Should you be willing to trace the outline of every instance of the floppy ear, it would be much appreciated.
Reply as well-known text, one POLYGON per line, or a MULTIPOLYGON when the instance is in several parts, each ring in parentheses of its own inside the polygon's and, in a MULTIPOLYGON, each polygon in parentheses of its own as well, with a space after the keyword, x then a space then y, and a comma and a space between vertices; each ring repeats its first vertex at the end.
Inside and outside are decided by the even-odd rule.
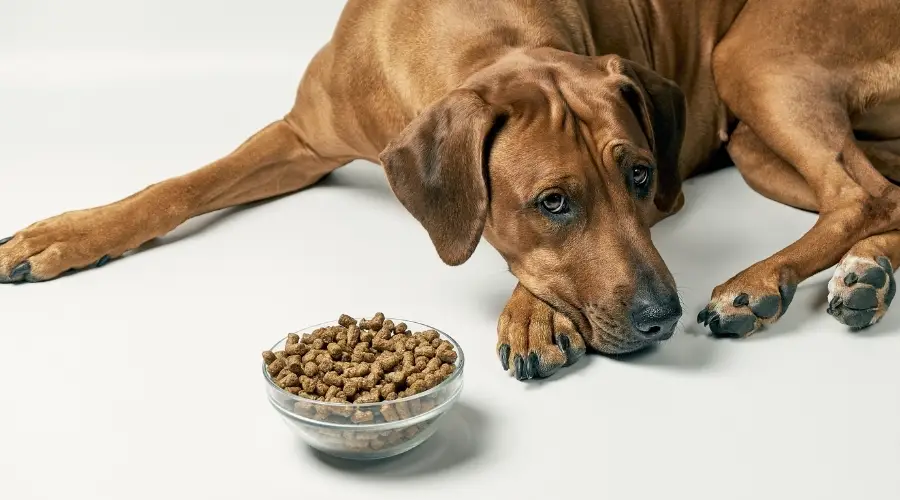
POLYGON ((489 136, 499 115, 472 90, 459 89, 448 94, 414 119, 385 149, 379 157, 393 191, 402 204, 426 229, 441 259, 448 265, 461 265, 472 255, 480 240, 486 221, 489 199, 486 175, 489 136))
POLYGON ((678 170, 680 153, 684 137, 686 116, 686 102, 684 94, 676 84, 653 71, 633 62, 620 59, 623 72, 631 82, 621 89, 625 98, 641 122, 642 128, 657 158, 659 180, 654 202, 659 210, 668 213, 676 209, 682 194, 681 177, 678 170))

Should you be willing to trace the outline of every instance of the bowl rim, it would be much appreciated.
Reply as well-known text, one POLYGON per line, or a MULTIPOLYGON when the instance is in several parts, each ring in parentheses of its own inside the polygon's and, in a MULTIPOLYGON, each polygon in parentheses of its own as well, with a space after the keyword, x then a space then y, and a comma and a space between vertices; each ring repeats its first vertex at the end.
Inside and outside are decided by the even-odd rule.
MULTIPOLYGON (((399 318, 385 317, 385 320, 390 320, 397 324, 401 322, 415 324, 437 332, 443 338, 452 344, 457 353, 456 369, 450 376, 437 385, 423 392, 410 396, 393 400, 387 400, 374 403, 340 403, 319 401, 301 397, 286 391, 277 385, 268 372, 265 361, 261 362, 263 376, 269 387, 275 389, 294 402, 300 402, 316 406, 346 409, 376 408, 401 402, 407 402, 426 397, 448 386, 462 375, 465 363, 465 356, 462 348, 454 338, 442 330, 418 321, 399 318)), ((309 331, 330 326, 338 325, 338 319, 304 327, 291 333, 299 334, 299 332, 309 331)), ((287 334, 269 349, 274 352, 275 348, 287 340, 287 334)), ((289 412, 293 415, 301 416, 293 412, 289 412)))

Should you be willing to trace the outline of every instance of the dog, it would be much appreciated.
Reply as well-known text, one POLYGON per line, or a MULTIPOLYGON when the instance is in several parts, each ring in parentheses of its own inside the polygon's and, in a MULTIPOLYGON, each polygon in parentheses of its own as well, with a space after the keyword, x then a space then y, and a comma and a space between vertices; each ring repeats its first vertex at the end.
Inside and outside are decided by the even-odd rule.
POLYGON ((882 319, 897 291, 893 271, 900 261, 900 158, 900 2, 889 0, 441 0, 349 0, 330 41, 315 55, 301 78, 292 110, 258 131, 228 155, 183 176, 162 181, 112 204, 59 215, 24 228, 0 245, 0 280, 6 283, 46 281, 76 270, 102 266, 197 215, 305 189, 350 161, 361 159, 382 165, 394 195, 424 229, 444 264, 464 264, 483 238, 500 253, 518 282, 498 322, 497 354, 503 368, 521 380, 546 377, 575 362, 589 349, 609 354, 633 352, 671 338, 683 313, 674 280, 651 240, 650 227, 683 207, 682 180, 733 163, 751 188, 770 199, 819 215, 814 227, 788 247, 742 271, 712 291, 710 303, 696 318, 716 335, 744 337, 778 320, 787 311, 799 282, 837 264, 829 289, 828 314, 851 328, 864 328, 882 319))

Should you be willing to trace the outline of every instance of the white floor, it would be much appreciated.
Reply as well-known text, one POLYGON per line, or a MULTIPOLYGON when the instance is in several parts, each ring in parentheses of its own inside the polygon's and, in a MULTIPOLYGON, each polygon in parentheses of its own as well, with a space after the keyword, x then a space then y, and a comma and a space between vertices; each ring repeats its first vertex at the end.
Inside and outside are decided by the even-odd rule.
MULTIPOLYGON (((391 195, 377 166, 360 162, 340 171, 325 186, 245 210, 203 217, 175 231, 160 246, 92 271, 44 284, 0 288, 0 499, 184 499, 327 498, 452 498, 463 492, 507 498, 864 499, 900 499, 900 311, 865 333, 852 334, 824 313, 827 272, 801 287, 788 315, 774 328, 745 341, 713 341, 691 321, 715 285, 799 237, 814 217, 771 203, 750 191, 732 169, 688 184, 686 211, 655 229, 655 240, 678 280, 686 303, 685 330, 654 352, 621 362, 593 355, 547 383, 522 384, 502 374, 494 354, 496 319, 514 283, 497 254, 485 244, 462 268, 441 265, 424 232, 391 195), (258 353, 287 332, 346 312, 365 315, 378 310, 440 326, 460 340, 468 357, 465 392, 440 433, 422 447, 396 460, 364 467, 326 459, 297 444, 264 398, 258 353)), ((254 130, 285 113, 306 62, 329 35, 343 2, 263 1, 251 8, 249 2, 84 0, 77 2, 35 0, 3 4, 0 16, 0 232, 7 233, 62 211, 111 202, 158 180, 187 171, 230 151, 254 130)))

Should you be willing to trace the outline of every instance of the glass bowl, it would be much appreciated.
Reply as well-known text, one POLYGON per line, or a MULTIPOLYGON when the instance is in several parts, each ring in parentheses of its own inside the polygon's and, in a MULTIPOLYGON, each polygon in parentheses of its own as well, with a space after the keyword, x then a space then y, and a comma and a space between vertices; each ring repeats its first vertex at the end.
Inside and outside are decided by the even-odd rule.
MULTIPOLYGON (((404 322, 412 333, 433 330, 443 339, 451 343, 457 354, 456 367, 453 373, 435 387, 408 397, 368 404, 322 402, 296 396, 280 388, 269 374, 263 361, 262 368, 268 400, 294 434, 310 446, 332 456, 354 460, 370 460, 387 458, 407 452, 426 441, 437 431, 441 418, 457 400, 463 387, 464 354, 458 343, 443 331, 418 322, 387 317, 396 324, 404 322), (376 417, 370 422, 354 423, 350 417, 357 412, 371 412, 376 417), (392 416, 390 421, 384 418, 385 413, 392 416)), ((301 336, 321 328, 339 325, 336 320, 305 328, 294 333, 301 336)), ((270 348, 272 352, 283 350, 287 340, 287 336, 270 348)))

